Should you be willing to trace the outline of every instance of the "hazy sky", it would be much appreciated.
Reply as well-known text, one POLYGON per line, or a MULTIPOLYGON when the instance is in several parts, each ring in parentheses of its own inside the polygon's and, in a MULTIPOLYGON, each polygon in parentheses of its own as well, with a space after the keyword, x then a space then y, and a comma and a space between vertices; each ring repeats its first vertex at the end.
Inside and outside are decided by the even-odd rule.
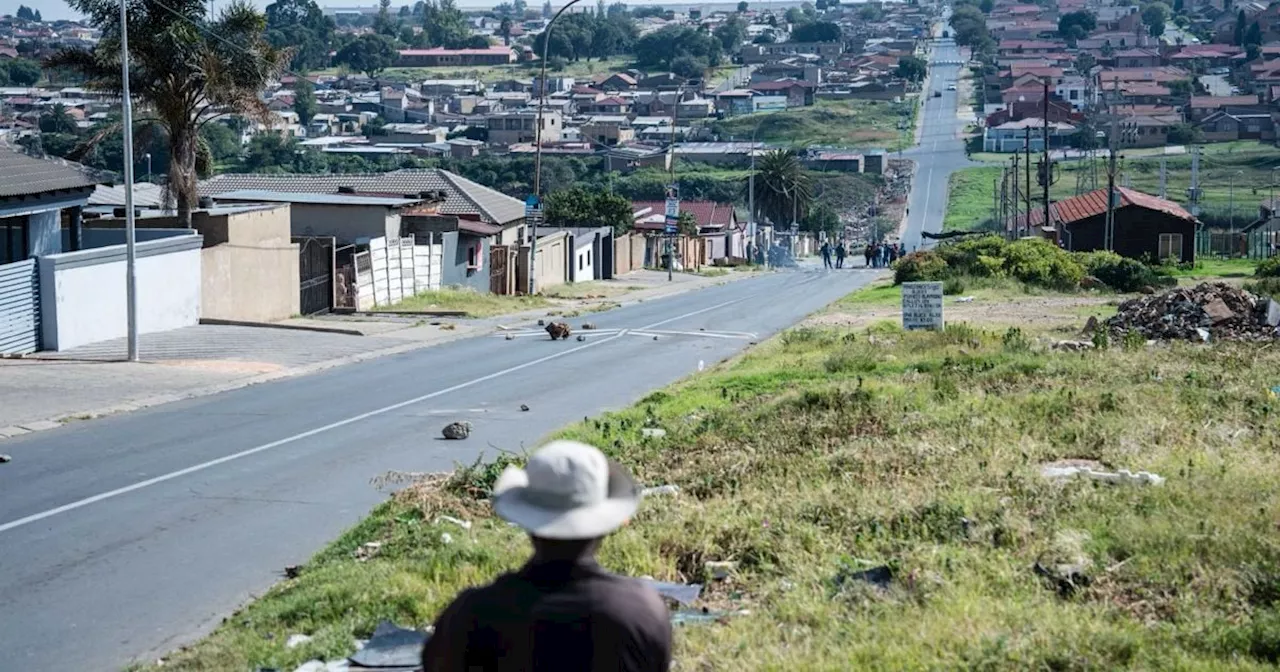
MULTIPOLYGON (((0 15, 16 13, 18 6, 24 4, 40 11, 43 18, 51 20, 77 18, 76 13, 62 0, 0 0, 0 15)), ((321 6, 343 6, 376 5, 376 0, 317 0, 321 6)), ((458 6, 468 8, 493 7, 503 0, 458 0, 458 6)), ((689 0, 636 0, 626 3, 634 5, 673 4, 698 4, 689 0)), ((264 7, 274 0, 251 0, 257 7, 264 7)), ((392 6, 397 7, 404 4, 414 4, 406 0, 392 0, 392 6)), ((705 4, 721 4, 726 0, 712 1, 705 4)), ((559 6, 561 0, 553 0, 553 5, 559 6)), ((227 0, 215 0, 215 5, 227 0)), ((542 3, 529 1, 530 5, 542 3)))

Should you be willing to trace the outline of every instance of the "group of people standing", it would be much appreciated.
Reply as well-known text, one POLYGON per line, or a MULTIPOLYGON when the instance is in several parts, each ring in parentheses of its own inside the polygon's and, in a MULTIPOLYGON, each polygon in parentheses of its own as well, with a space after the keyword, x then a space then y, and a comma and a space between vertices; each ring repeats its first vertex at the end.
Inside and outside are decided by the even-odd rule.
MULTIPOLYGON (((866 266, 870 268, 886 268, 899 258, 905 254, 905 247, 900 243, 868 243, 863 250, 866 266)), ((844 268, 844 261, 850 250, 845 245, 844 241, 839 241, 833 246, 830 241, 824 241, 820 249, 825 268, 832 268, 839 269, 844 268), (834 255, 834 265, 832 259, 834 255)))

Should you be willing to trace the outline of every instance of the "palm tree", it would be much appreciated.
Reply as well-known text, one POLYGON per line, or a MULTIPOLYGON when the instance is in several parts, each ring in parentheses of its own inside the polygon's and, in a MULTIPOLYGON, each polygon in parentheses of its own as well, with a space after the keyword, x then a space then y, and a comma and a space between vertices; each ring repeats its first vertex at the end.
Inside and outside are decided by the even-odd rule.
POLYGON ((41 116, 39 120, 40 130, 45 133, 56 133, 73 134, 77 132, 76 120, 62 103, 55 103, 50 110, 41 116))
MULTIPOLYGON (((205 0, 128 0, 130 87, 140 113, 136 123, 145 128, 158 126, 168 140, 171 158, 166 189, 168 200, 175 201, 180 224, 190 227, 192 208, 197 202, 197 169, 202 160, 200 128, 226 114, 241 114, 268 123, 272 115, 259 94, 266 85, 284 72, 290 53, 273 47, 265 40, 266 17, 245 0, 235 0, 213 20, 207 19, 205 0)), ((46 67, 69 68, 83 75, 89 88, 119 94, 121 90, 119 0, 68 0, 69 4, 103 32, 101 40, 92 50, 63 49, 46 61, 46 67)), ((85 152, 114 129, 102 129, 83 144, 85 152)))
POLYGON ((786 149, 777 149, 768 152, 758 159, 755 186, 756 219, 765 218, 777 226, 784 226, 804 218, 809 208, 812 196, 811 181, 801 163, 797 151, 786 149))

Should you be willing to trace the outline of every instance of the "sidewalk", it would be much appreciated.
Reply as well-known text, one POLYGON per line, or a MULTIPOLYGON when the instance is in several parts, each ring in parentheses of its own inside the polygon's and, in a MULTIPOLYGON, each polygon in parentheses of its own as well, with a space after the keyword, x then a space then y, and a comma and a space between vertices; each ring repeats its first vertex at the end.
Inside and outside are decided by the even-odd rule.
POLYGON ((718 278, 676 272, 668 284, 665 272, 638 271, 615 280, 591 283, 590 289, 607 298, 557 299, 553 307, 481 319, 428 319, 418 316, 364 318, 357 316, 326 316, 284 320, 276 326, 201 325, 141 336, 141 363, 126 362, 126 341, 119 339, 23 359, 0 359, 0 440, 56 427, 63 423, 129 411, 349 364, 435 345, 500 329, 526 325, 551 313, 587 312, 669 296, 756 275, 737 271, 718 278))

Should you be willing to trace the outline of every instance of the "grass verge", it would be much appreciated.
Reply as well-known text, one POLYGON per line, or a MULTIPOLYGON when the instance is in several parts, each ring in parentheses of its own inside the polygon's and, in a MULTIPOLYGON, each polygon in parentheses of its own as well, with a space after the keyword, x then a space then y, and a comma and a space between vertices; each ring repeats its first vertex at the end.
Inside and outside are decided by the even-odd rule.
POLYGON ((943 223, 943 231, 973 230, 992 217, 993 193, 993 186, 1000 179, 1001 169, 986 167, 961 168, 952 173, 949 179, 947 207, 943 223))
MULTIPOLYGON (((1280 407, 1267 393, 1280 369, 1280 352, 1254 346, 1138 345, 1078 353, 1051 352, 1033 332, 957 324, 940 333, 906 332, 880 323, 866 330, 794 328, 735 361, 651 395, 628 409, 569 427, 559 434, 594 443, 626 463, 644 484, 679 484, 680 496, 648 499, 634 520, 605 544, 601 562, 622 573, 705 583, 704 604, 713 609, 746 609, 750 613, 677 631, 676 669, 1143 669, 1262 670, 1280 662, 1280 471, 1276 417, 1280 407), (1109 469, 1148 470, 1168 477, 1164 486, 1112 486, 1086 481, 1053 482, 1040 475, 1040 464, 1063 459, 1092 460, 1109 469), (723 581, 707 576, 706 561, 736 562, 736 569, 723 581), (891 578, 881 586, 860 580, 855 572, 884 566, 891 578), (640 429, 653 423, 668 430, 663 438, 643 438, 640 429)), ((308 659, 341 657, 382 618, 423 626, 460 590, 520 564, 527 552, 521 533, 493 519, 483 498, 506 459, 407 488, 258 601, 230 618, 207 640, 166 660, 165 670, 288 669, 308 659), (468 532, 437 519, 443 513, 475 521, 468 532), (297 631, 314 636, 311 642, 286 650, 283 641, 297 631), (378 553, 361 561, 358 548, 379 541, 378 553)))
POLYGON ((547 289, 542 294, 548 298, 571 299, 596 298, 606 298, 634 291, 643 290, 643 287, 622 285, 615 282, 604 282, 593 281, 589 282, 568 283, 547 289))
POLYGON ((909 127, 914 117, 915 98, 911 97, 902 103, 868 100, 822 101, 810 106, 769 113, 746 115, 714 124, 722 137, 750 138, 755 131, 758 140, 770 143, 791 146, 829 145, 855 147, 883 147, 894 151, 910 137, 897 127, 905 119, 909 127))
POLYGON ((469 289, 449 288, 440 290, 423 292, 382 310, 389 312, 465 311, 468 317, 481 318, 544 307, 551 304, 542 296, 507 296, 476 292, 469 289))

